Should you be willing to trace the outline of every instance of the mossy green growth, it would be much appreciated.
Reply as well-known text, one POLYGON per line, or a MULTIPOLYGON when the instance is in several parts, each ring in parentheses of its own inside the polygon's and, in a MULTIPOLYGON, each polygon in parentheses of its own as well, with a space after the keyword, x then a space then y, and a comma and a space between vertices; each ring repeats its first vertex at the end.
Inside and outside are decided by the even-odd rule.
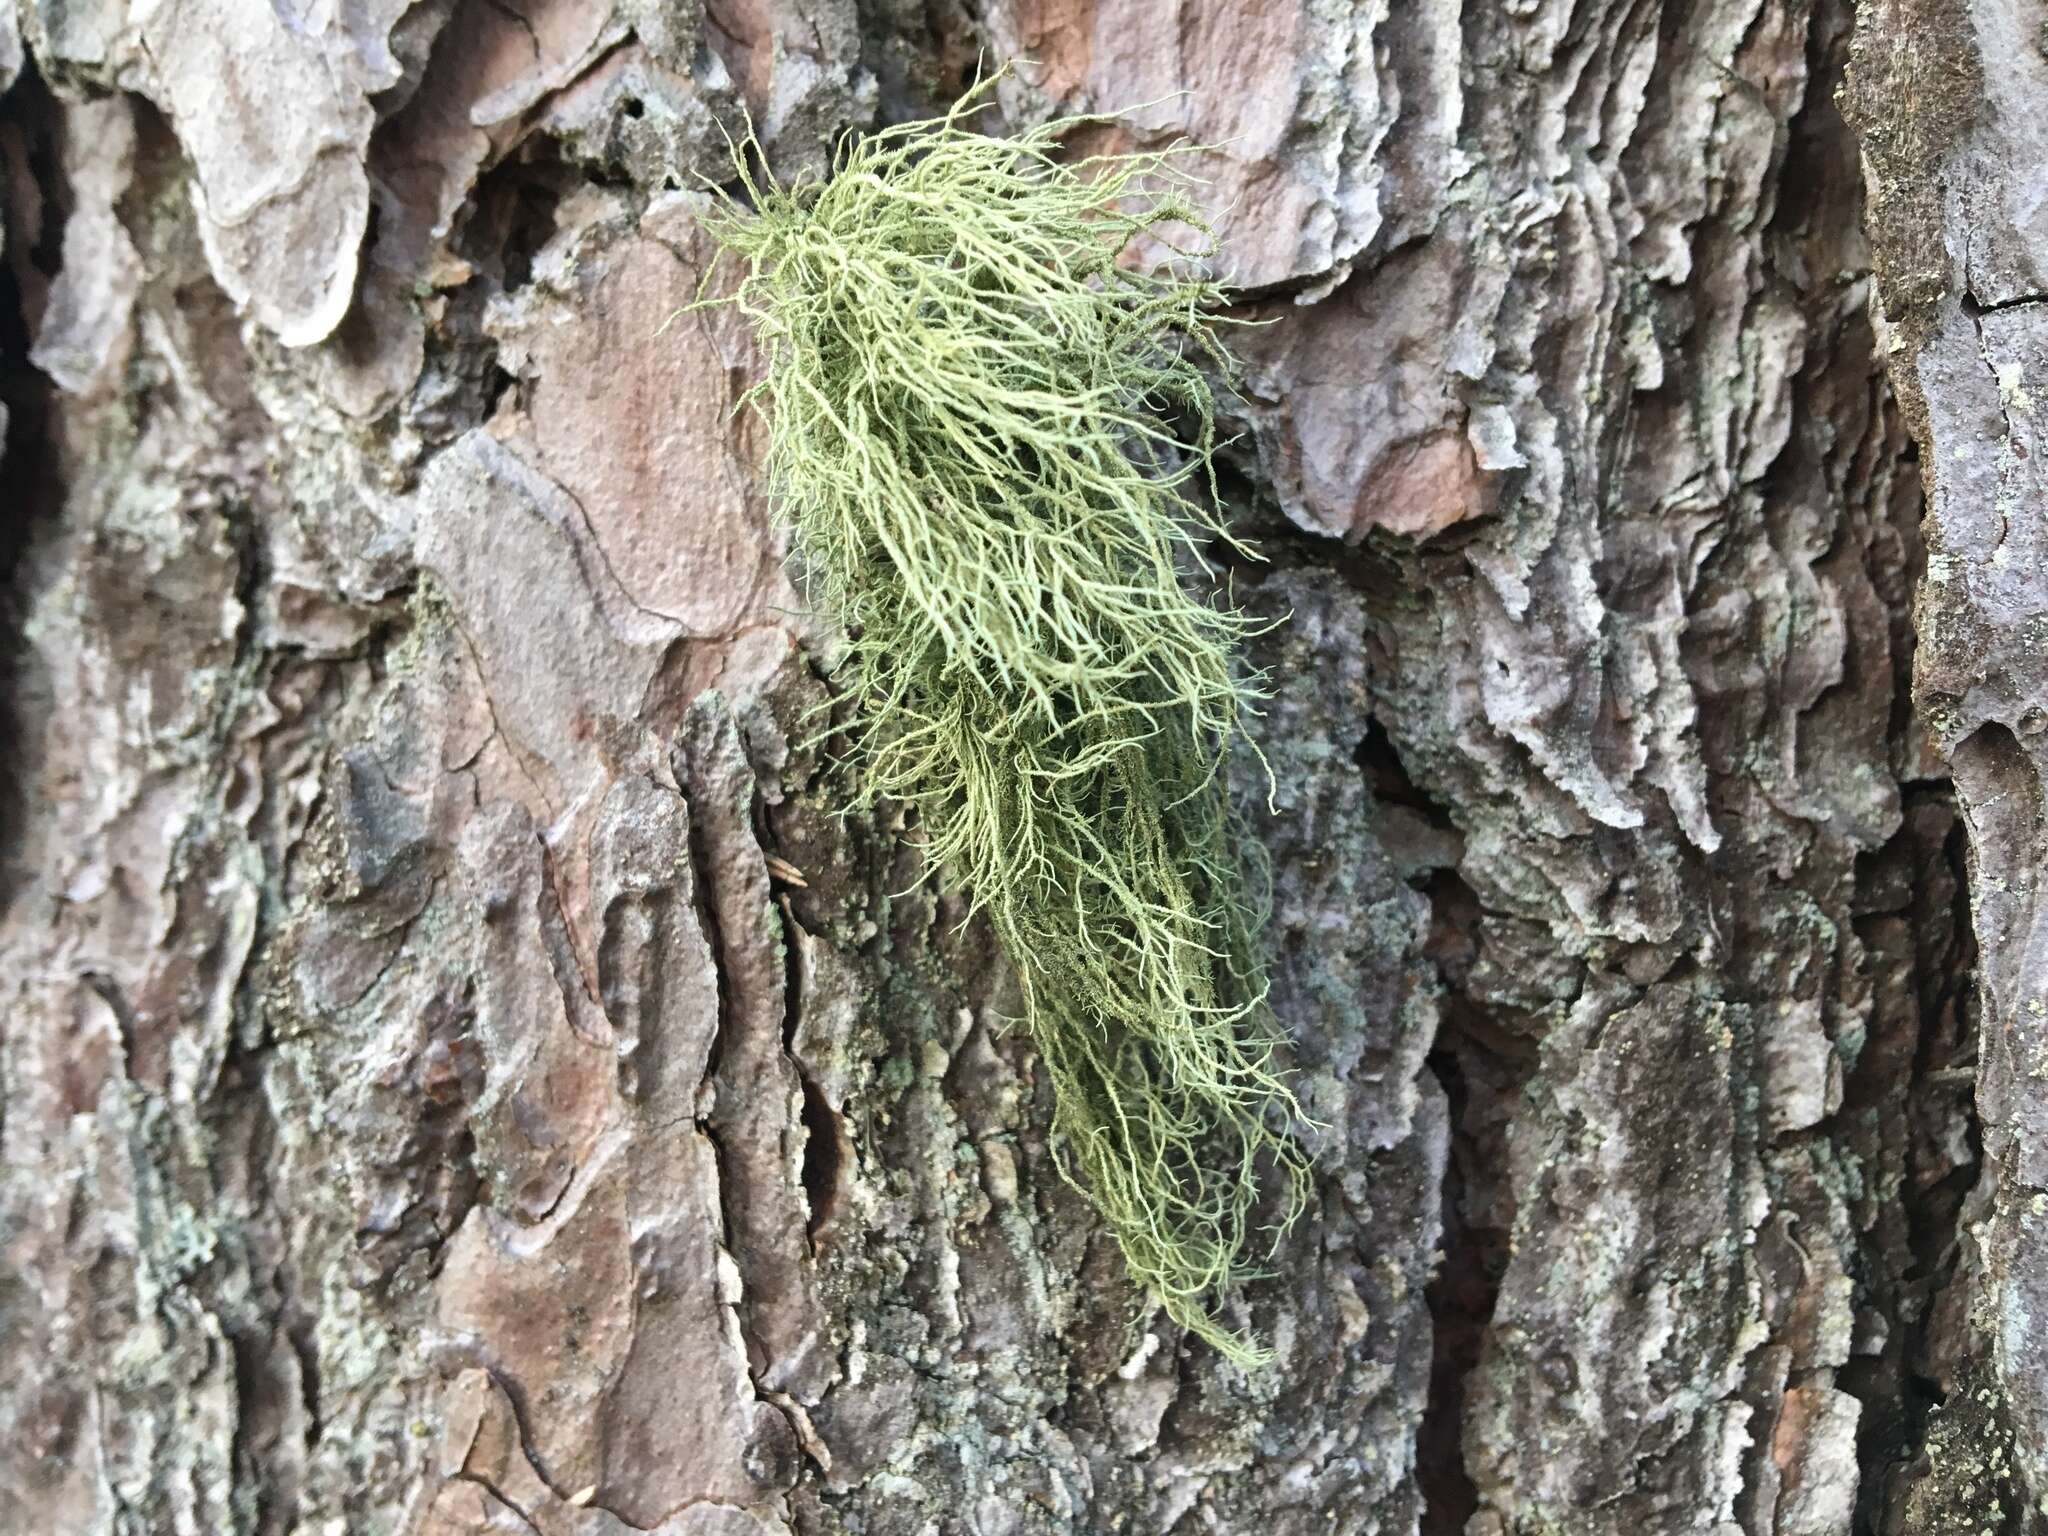
POLYGON ((1261 1262, 1256 1205, 1264 1165, 1286 1181, 1281 1226, 1304 1204, 1307 1159, 1290 1123, 1299 1113, 1279 1067, 1256 943, 1263 869, 1226 803, 1222 769, 1258 688, 1235 661, 1250 620, 1189 594, 1183 576, 1209 573, 1204 547, 1231 537, 1202 506, 1215 440, 1211 389, 1197 360, 1231 371, 1213 316, 1223 291, 1207 274, 1208 236, 1170 153, 1068 159, 1059 143, 1078 118, 997 140, 966 127, 988 81, 939 118, 843 142, 828 176, 782 185, 735 157, 746 203, 722 196, 709 228, 747 267, 732 299, 756 325, 769 367, 750 398, 768 413, 770 488, 793 527, 808 592, 847 632, 841 675, 861 705, 854 750, 868 792, 916 807, 933 868, 964 886, 1022 975, 1026 1022, 1052 1081, 1060 1165, 1102 1212, 1138 1281, 1156 1293, 1171 1317, 1245 1365, 1263 1352, 1216 1317, 1215 1301, 1261 1262), (1118 257, 1137 241, 1159 257, 1149 270, 1118 257))

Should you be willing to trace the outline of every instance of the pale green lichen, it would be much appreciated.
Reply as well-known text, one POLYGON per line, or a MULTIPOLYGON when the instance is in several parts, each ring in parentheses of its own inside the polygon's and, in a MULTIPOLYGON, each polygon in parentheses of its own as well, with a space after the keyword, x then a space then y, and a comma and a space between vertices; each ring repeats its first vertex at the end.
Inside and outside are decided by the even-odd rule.
POLYGON ((1213 318, 1223 291, 1206 273, 1208 237, 1170 154, 1065 159, 1059 144, 1078 119, 992 139, 965 126, 988 82, 943 117, 843 143, 828 177, 780 185, 735 154, 747 203, 722 198, 709 227, 747 266, 732 300, 756 324, 769 368, 750 398, 768 413, 770 487, 794 531, 810 593, 846 630, 841 676, 863 706, 854 749, 868 792, 916 807, 932 866, 968 889, 1022 975, 1026 1021, 1052 1082, 1062 1167, 1093 1198, 1139 1280, 1177 1321, 1245 1364, 1261 1352, 1215 1316, 1214 1301, 1255 1266, 1260 1165, 1276 1164, 1286 1184, 1282 1223, 1300 1210, 1306 1170, 1275 1048, 1254 936, 1261 910, 1240 859, 1251 846, 1226 804, 1222 769, 1256 689, 1234 664, 1247 619, 1186 592, 1183 572, 1206 571, 1204 543, 1230 537, 1201 505, 1215 439, 1211 390, 1197 358, 1229 372, 1213 318), (1121 254, 1143 248, 1159 259, 1150 269, 1121 254))

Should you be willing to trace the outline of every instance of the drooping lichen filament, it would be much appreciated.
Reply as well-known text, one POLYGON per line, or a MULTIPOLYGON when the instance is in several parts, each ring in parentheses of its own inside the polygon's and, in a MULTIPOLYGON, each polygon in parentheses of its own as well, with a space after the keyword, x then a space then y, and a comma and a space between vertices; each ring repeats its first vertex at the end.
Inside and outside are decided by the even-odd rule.
POLYGON ((1259 1351, 1215 1315, 1215 1300, 1256 1265, 1259 1178, 1269 1164, 1284 1177, 1283 1222, 1303 1200, 1305 1158, 1288 1125, 1296 1106, 1278 1068, 1255 932, 1261 909, 1243 869, 1222 770, 1257 690, 1235 660, 1249 621, 1186 590, 1210 541, 1230 538, 1203 503, 1215 441, 1212 390, 1201 361, 1229 374, 1213 317, 1223 292, 1207 274, 1207 235, 1170 153, 1066 159, 1061 121, 998 140, 964 126, 986 83, 937 120, 898 126, 842 146, 830 176, 783 187, 735 157, 747 203, 722 198, 709 226, 747 268, 732 300, 756 323, 769 368, 751 398, 768 412, 770 486, 794 533, 809 593, 847 634, 839 675, 861 705, 855 752, 868 792, 914 805, 927 832, 931 866, 970 892, 1022 976, 1026 1023, 1052 1082, 1061 1165, 1094 1200, 1139 1282, 1156 1292, 1172 1317, 1243 1363, 1259 1351), (1138 248, 1161 258, 1145 267, 1119 255, 1138 248))

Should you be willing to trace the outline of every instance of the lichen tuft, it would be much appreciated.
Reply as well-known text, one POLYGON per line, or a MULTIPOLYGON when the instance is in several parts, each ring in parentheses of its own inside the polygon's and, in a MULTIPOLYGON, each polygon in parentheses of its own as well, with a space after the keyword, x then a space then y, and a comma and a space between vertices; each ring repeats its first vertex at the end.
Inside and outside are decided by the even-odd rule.
POLYGON ((746 266, 731 301, 756 324, 769 366, 750 399, 769 416, 769 485, 794 534, 809 593, 847 633, 840 675, 862 706, 853 749, 867 792, 915 807, 933 868, 966 888, 1021 974, 1027 1025, 1052 1081, 1060 1165, 1100 1210, 1137 1278, 1174 1319, 1245 1365, 1263 1351, 1216 1316, 1216 1299, 1261 1263, 1256 1211, 1262 1166, 1274 1165, 1286 1187, 1276 1231, 1302 1209, 1307 1161, 1290 1123, 1299 1112, 1279 1066, 1255 939, 1263 889, 1225 795, 1223 768, 1258 689, 1235 660, 1250 620, 1187 592, 1213 539, 1243 550, 1203 507, 1215 441, 1213 399, 1201 360, 1230 376, 1214 317, 1224 291, 1208 274, 1210 242, 1172 153, 1067 159, 1060 141, 1083 120, 1056 121, 1001 140, 966 127, 993 81, 973 89, 946 116, 843 142, 829 175, 782 185, 735 154, 745 202, 722 195, 709 227, 746 266), (1141 245, 1157 258, 1148 268, 1124 255, 1141 245))

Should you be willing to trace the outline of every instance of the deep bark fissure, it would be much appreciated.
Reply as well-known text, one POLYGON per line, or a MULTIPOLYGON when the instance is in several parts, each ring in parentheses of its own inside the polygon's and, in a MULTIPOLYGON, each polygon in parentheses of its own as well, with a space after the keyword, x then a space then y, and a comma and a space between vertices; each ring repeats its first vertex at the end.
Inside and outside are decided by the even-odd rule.
MULTIPOLYGON (((1454 1005, 1446 1011, 1446 1024, 1427 1066, 1449 1097, 1453 1130, 1443 1190, 1442 1258, 1427 1292, 1433 1328, 1433 1359, 1429 1395, 1417 1434, 1417 1477, 1423 1500, 1419 1536, 1463 1536, 1468 1519, 1478 1510, 1478 1492, 1465 1464, 1463 1445, 1466 1381, 1479 1365, 1481 1346, 1498 1297, 1508 1234, 1499 1228, 1476 1226, 1465 1217, 1464 1204, 1470 1179, 1464 1167, 1482 1156, 1465 1119, 1472 1100, 1460 1054, 1470 1044, 1444 1038, 1453 1031, 1454 1005)), ((1504 1170, 1494 1168, 1488 1174, 1498 1179, 1504 1170)))
MULTIPOLYGON (((1439 1194, 1442 1224, 1437 1263, 1426 1288, 1432 1343, 1428 1393, 1416 1430, 1416 1478, 1421 1498, 1419 1536, 1462 1536, 1480 1503, 1464 1454, 1466 1383, 1477 1368, 1507 1262, 1509 1227, 1476 1218, 1467 1197, 1499 1200, 1509 1188, 1505 1146, 1497 1116, 1483 1117, 1475 1100, 1475 1079, 1483 1079, 1490 1109, 1518 1094, 1534 1069, 1534 1048, 1486 1022, 1486 1008, 1468 997, 1465 983, 1476 952, 1475 925, 1482 911, 1478 898, 1452 868, 1440 868, 1416 880, 1429 901, 1429 934, 1423 950, 1441 988, 1439 1025, 1424 1069, 1443 1088, 1449 1103, 1450 1149, 1439 1194)), ((1412 811, 1439 833, 1456 836, 1451 810, 1416 784, 1379 719, 1369 717, 1353 758, 1377 805, 1412 811)))
POLYGON ((28 872, 16 867, 26 825, 39 750, 30 719, 34 656, 21 633, 33 605, 31 551, 38 537, 56 533, 64 497, 48 423, 57 388, 30 360, 36 316, 30 313, 30 286, 44 288, 58 270, 64 203, 54 142, 60 130, 60 111, 31 62, 12 86, 0 92, 0 287, 0 414, 6 421, 0 440, 0 474, 7 489, 5 513, 0 516, 0 911, 28 872), (41 227, 32 243, 17 216, 24 209, 40 209, 41 227))
POLYGON ((1962 825, 1955 815, 1954 793, 1945 783, 1908 786, 1906 824, 1892 843, 1869 858, 1858 882, 1868 892, 1858 924, 1877 953, 1882 947, 1873 924, 1904 917, 1913 937, 1914 1038, 1904 1063, 1879 1040, 1848 1083, 1844 1119, 1883 1103, 1893 1107, 1886 1134, 1905 1134, 1900 1202, 1905 1225, 1902 1250, 1873 1249, 1868 1257, 1896 1332, 1883 1351, 1851 1361, 1841 1383, 1865 1405, 1858 1435, 1860 1478, 1855 1524, 1859 1536, 1903 1536, 1912 1485, 1930 1473, 1929 1438, 1935 1417, 1969 1370, 1969 1338, 1956 1332, 1966 1308, 1951 1294, 1962 1265, 1967 1200, 1980 1179, 1982 1134, 1974 1101, 1975 1063, 1974 951, 1962 825), (1934 1155, 1957 1117, 1969 1151, 1967 1163, 1953 1168, 1934 1155))
MULTIPOLYGON (((227 1020, 220 1063, 205 1087, 200 1116, 229 1149, 220 1167, 203 1170, 212 1184, 206 1208, 231 1213, 224 1258, 191 1280, 194 1304, 216 1319, 233 1354, 238 1403, 228 1455, 254 1502, 254 1528, 266 1536, 291 1530, 298 1523, 304 1454, 318 1443, 324 1420, 319 1360, 308 1339, 310 1325, 292 1281, 301 1256, 292 1251, 289 1222, 272 1180, 273 1150, 281 1141, 274 1098, 265 1079, 274 1065, 274 1038, 263 986, 271 971, 271 949, 287 910, 279 887, 288 850, 270 840, 277 823, 274 779, 261 774, 245 818, 236 817, 235 784, 243 769, 235 741, 252 712, 262 709, 280 658, 260 639, 258 627, 273 576, 253 508, 229 504, 220 511, 233 563, 232 593, 238 614, 228 671, 238 685, 223 695, 211 731, 217 754, 206 793, 220 817, 189 850, 198 862, 227 861, 242 838, 263 870, 246 949, 227 987, 227 1020), (306 1419, 296 1443, 286 1443, 280 1419, 294 1402, 306 1419), (275 1355, 281 1338, 298 1379, 287 1381, 275 1355)), ((261 763, 268 731, 258 728, 245 748, 261 763)))

